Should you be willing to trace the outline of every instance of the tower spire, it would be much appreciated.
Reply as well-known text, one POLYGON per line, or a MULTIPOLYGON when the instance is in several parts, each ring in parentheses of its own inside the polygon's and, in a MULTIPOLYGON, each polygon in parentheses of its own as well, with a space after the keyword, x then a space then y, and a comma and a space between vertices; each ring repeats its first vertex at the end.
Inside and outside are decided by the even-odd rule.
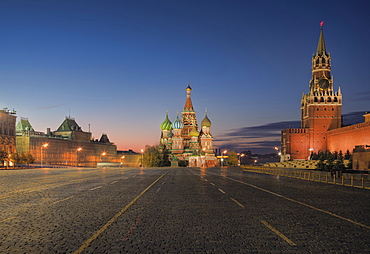
POLYGON ((192 88, 191 89, 190 85, 189 83, 186 89, 187 95, 186 102, 184 108, 184 112, 192 112, 194 111, 191 98, 191 94, 192 88))
POLYGON ((323 29, 324 21, 321 21, 320 24, 320 35, 318 43, 316 55, 322 56, 320 55, 326 54, 326 47, 324 38, 323 29))

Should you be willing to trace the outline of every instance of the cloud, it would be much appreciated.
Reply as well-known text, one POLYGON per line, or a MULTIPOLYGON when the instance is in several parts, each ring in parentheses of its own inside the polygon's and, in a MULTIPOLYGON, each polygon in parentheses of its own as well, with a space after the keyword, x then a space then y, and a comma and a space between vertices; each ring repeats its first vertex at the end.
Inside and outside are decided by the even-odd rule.
MULTIPOLYGON (((301 121, 281 121, 279 122, 269 123, 257 126, 243 127, 236 129, 231 130, 221 135, 216 139, 214 139, 215 144, 218 148, 223 149, 227 149, 239 151, 247 150, 251 150, 255 153, 270 153, 275 152, 274 147, 276 146, 280 147, 281 143, 281 130, 288 128, 300 128, 301 121)), ((344 125, 350 125, 358 123, 363 122, 363 117, 364 111, 358 111, 349 113, 343 115, 343 121, 344 125)))

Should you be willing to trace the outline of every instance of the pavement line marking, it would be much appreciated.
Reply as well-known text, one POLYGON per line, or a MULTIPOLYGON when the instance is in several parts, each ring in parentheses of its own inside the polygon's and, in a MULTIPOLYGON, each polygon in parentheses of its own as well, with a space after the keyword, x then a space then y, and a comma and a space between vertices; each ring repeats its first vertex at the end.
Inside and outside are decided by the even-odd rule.
POLYGON ((156 192, 157 194, 161 189, 161 187, 159 187, 156 192))
POLYGON ((225 193, 222 189, 218 188, 219 191, 225 194, 225 193))
POLYGON ((267 227, 283 239, 291 245, 296 246, 296 244, 280 232, 276 229, 270 225, 270 224, 263 220, 261 222, 267 227))
POLYGON ((99 186, 91 189, 89 189, 90 191, 98 189, 103 187, 104 186, 99 186))
POLYGON ((168 172, 172 170, 170 169, 158 178, 151 184, 145 189, 127 205, 111 219, 101 228, 92 235, 88 240, 84 242, 78 250, 73 253, 75 254, 79 254, 87 247, 101 234, 114 222, 131 206, 142 196, 155 184, 168 173, 168 172))
POLYGON ((322 209, 318 208, 302 202, 289 198, 279 194, 262 188, 257 186, 240 181, 229 177, 226 177, 227 179, 244 184, 260 190, 271 194, 293 202, 297 203, 315 210, 321 212, 325 213, 338 218, 349 222, 354 224, 365 228, 370 229, 370 226, 357 222, 347 218, 341 216, 322 209))
POLYGON ((215 184, 211 182, 210 184, 214 186, 215 186, 215 184))
POLYGON ((204 178, 205 181, 209 181, 208 180, 204 178))
POLYGON ((57 203, 65 201, 74 197, 76 196, 74 195, 72 196, 71 196, 61 200, 53 202, 52 204, 57 204, 57 203))
POLYGON ((5 219, 1 221, 0 222, 0 223, 13 219, 17 217, 11 217, 6 219, 5 219))
POLYGON ((115 182, 109 183, 112 184, 117 183, 117 181, 113 181, 115 182))
POLYGON ((243 205, 239 202, 236 200, 232 198, 229 198, 241 207, 244 208, 244 205, 243 205))

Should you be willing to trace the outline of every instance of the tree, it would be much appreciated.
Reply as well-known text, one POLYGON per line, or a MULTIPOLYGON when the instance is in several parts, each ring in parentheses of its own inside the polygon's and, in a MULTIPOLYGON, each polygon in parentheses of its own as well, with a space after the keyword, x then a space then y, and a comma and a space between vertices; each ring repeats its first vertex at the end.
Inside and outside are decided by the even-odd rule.
POLYGON ((158 146, 146 146, 146 148, 143 155, 143 166, 148 167, 159 167, 163 165, 163 156, 159 151, 158 146))
POLYGON ((28 165, 34 163, 35 161, 34 156, 33 158, 32 154, 28 153, 25 153, 22 157, 23 163, 27 164, 28 165))
POLYGON ((344 156, 344 160, 350 160, 352 156, 351 155, 349 151, 350 150, 347 150, 344 156))
POLYGON ((227 159, 226 164, 229 166, 237 166, 238 164, 238 156, 236 152, 234 151, 230 151, 227 159))
POLYGON ((22 154, 17 153, 13 153, 11 154, 10 155, 9 160, 13 162, 14 168, 16 164, 18 164, 22 163, 22 154))
POLYGON ((4 167, 4 163, 7 159, 8 161, 8 153, 2 150, 0 150, 0 162, 4 167))

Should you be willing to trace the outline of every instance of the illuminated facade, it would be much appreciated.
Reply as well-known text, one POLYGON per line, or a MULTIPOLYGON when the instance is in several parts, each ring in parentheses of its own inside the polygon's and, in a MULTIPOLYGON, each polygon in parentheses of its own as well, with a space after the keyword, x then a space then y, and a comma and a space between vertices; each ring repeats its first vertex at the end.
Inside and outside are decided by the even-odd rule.
POLYGON ((218 163, 213 151, 213 137, 210 131, 211 126, 211 122, 206 114, 202 121, 200 131, 197 122, 196 113, 194 110, 191 98, 191 89, 190 84, 186 89, 187 96, 181 118, 181 120, 177 114, 176 119, 172 124, 167 115, 160 127, 161 128, 160 149, 163 151, 168 151, 170 155, 171 165, 177 165, 181 161, 188 161, 189 166, 206 167, 212 167, 218 163))
POLYGON ((342 151, 343 153, 349 150, 350 152, 357 146, 370 144, 370 116, 366 114, 364 123, 342 127, 342 95, 340 87, 335 92, 333 78, 331 74, 331 58, 330 53, 327 53, 326 48, 323 31, 323 23, 321 23, 320 35, 316 53, 312 59, 312 77, 310 81, 308 94, 302 94, 301 105, 301 128, 291 129, 293 128, 282 130, 281 143, 282 161, 289 160, 307 160, 312 153, 317 153, 321 151, 342 151))
POLYGON ((34 131, 28 119, 22 118, 18 123, 16 129, 16 133, 17 153, 31 153, 35 159, 35 163, 60 165, 71 166, 86 166, 95 167, 98 162, 119 162, 119 158, 117 156, 117 149, 115 145, 110 142, 106 134, 102 134, 100 140, 92 140, 91 132, 84 132, 73 118, 67 117, 56 131, 52 132, 48 129, 47 133, 34 131))
MULTIPOLYGON (((0 151, 4 151, 8 154, 10 154, 15 153, 16 149, 16 143, 15 130, 16 120, 15 111, 10 111, 6 108, 2 110, 0 110, 0 151)), ((8 160, 3 163, 8 164, 8 160)))

